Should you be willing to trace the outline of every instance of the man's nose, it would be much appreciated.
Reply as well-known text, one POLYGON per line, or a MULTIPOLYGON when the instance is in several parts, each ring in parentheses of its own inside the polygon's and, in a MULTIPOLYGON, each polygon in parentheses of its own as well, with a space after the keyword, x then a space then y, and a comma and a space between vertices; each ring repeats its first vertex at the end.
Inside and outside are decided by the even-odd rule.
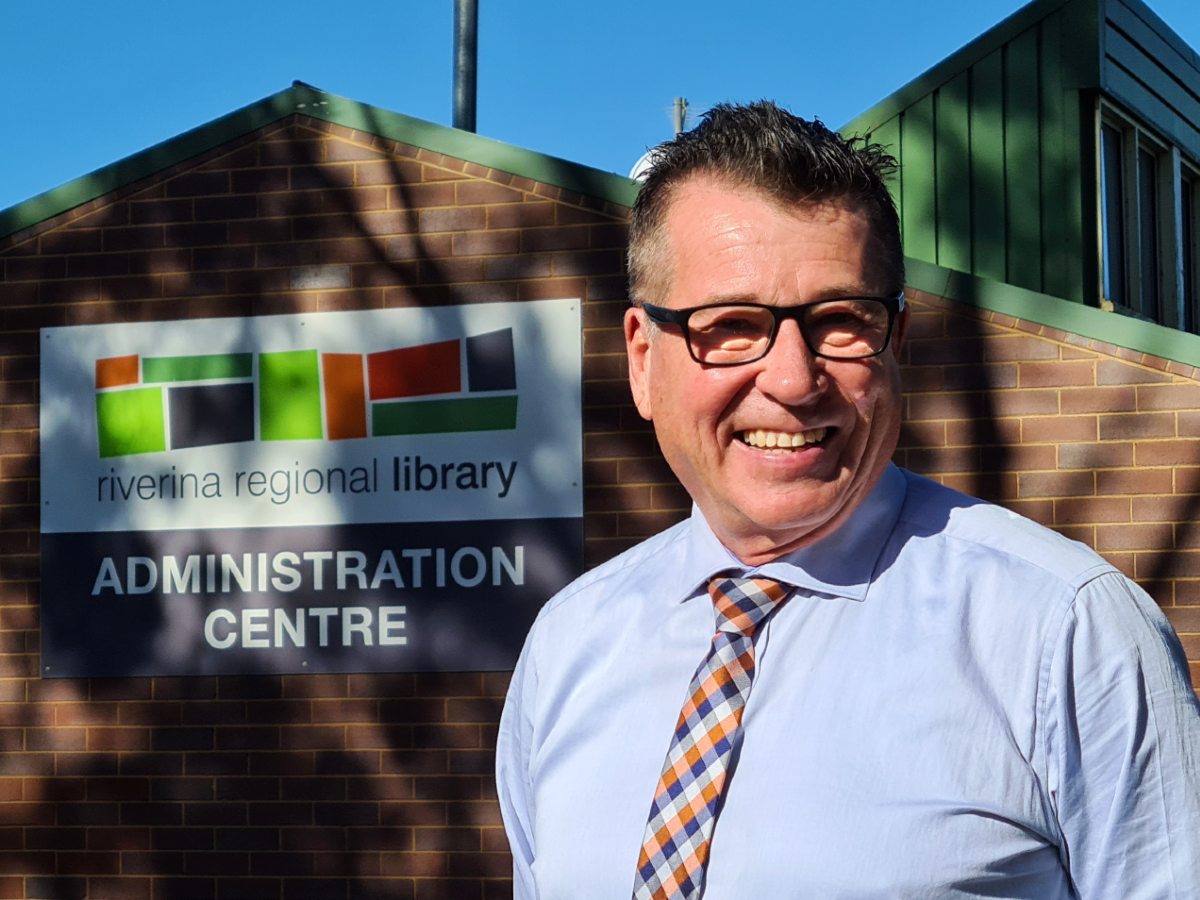
POLYGON ((797 322, 789 319, 782 322, 770 352, 758 364, 760 369, 755 383, 762 393, 785 405, 796 406, 811 402, 824 390, 826 378, 822 362, 811 351, 805 342, 797 322))

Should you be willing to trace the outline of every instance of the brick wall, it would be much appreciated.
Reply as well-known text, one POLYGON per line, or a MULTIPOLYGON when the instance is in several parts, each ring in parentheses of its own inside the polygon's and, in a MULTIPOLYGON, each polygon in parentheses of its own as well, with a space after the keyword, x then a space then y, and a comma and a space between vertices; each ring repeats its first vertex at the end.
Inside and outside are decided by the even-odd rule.
MULTIPOLYGON (((508 673, 483 673, 48 680, 38 678, 38 337, 40 326, 578 297, 584 301, 589 430, 607 428, 624 365, 605 354, 624 307, 624 209, 481 166, 299 117, 94 202, 0 243, 0 898, 126 898, 130 900, 356 898, 499 898, 509 896, 509 863, 492 780, 494 739, 508 673)), ((616 479, 603 463, 591 463, 588 485, 616 479)))
MULTIPOLYGON (((622 342, 624 209, 512 175, 299 117, 0 242, 0 897, 166 900, 411 898, 487 900, 509 896, 508 860, 491 778, 492 750, 507 674, 483 673, 63 680, 38 679, 38 326, 574 297, 584 299, 585 555, 590 566, 679 519, 690 507, 629 402, 622 342)), ((1200 385, 1195 370, 915 292, 906 363, 908 421, 897 460, 919 472, 1002 503, 1094 546, 1149 588, 1180 631, 1200 682, 1200 537, 1192 524, 1200 501, 1200 385)))

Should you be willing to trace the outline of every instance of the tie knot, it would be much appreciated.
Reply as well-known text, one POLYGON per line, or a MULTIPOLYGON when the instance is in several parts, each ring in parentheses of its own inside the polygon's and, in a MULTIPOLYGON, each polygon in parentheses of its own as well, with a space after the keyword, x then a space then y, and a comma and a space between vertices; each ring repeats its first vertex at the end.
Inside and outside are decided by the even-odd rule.
POLYGON ((775 580, 764 578, 740 578, 721 576, 711 580, 708 587, 716 612, 716 626, 718 631, 739 633, 752 638, 763 620, 778 606, 786 600, 789 591, 789 587, 775 580))

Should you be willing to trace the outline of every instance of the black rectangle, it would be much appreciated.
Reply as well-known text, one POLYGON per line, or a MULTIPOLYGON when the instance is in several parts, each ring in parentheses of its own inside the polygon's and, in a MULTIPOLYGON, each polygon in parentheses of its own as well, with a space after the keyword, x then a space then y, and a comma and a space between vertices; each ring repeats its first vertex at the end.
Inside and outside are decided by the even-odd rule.
POLYGON ((46 678, 325 672, 474 671, 511 669, 538 608, 582 570, 582 518, 98 533, 42 534, 42 673, 46 678))
POLYGON ((181 386, 168 388, 170 447, 174 449, 250 441, 255 437, 253 384, 248 382, 230 384, 181 386))

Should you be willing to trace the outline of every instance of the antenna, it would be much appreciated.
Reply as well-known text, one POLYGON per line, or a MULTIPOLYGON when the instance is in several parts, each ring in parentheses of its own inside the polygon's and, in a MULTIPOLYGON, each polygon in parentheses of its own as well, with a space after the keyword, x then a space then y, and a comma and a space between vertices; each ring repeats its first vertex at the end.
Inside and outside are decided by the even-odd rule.
POLYGON ((688 109, 688 101, 682 97, 674 98, 672 121, 674 128, 674 134, 678 135, 685 129, 688 109))
MULTIPOLYGON (((674 135, 678 136, 686 127, 689 104, 685 97, 674 97, 671 115, 674 135)), ((656 148, 651 148, 638 158, 629 173, 629 178, 639 182, 644 181, 651 167, 656 148)))

